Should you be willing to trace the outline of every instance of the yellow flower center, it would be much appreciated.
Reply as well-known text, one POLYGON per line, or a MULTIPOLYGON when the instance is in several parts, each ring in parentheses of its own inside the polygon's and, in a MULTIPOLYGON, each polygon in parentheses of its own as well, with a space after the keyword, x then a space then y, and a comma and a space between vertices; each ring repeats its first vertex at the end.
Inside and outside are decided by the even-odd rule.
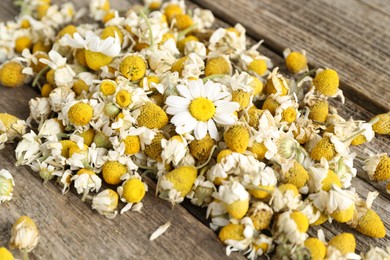
POLYGON ((307 69, 307 61, 306 56, 299 52, 291 52, 286 58, 286 66, 289 71, 295 74, 298 73, 299 73, 307 69))
POLYGON ((217 57, 209 59, 208 60, 205 67, 205 75, 206 77, 211 75, 224 74, 230 75, 231 73, 231 66, 230 62, 226 59, 222 57, 217 57))
POLYGON ((297 114, 296 109, 294 107, 290 107, 286 109, 282 112, 282 114, 283 120, 287 122, 287 123, 291 123, 295 121, 297 114))
POLYGON ((133 178, 129 180, 124 183, 123 188, 123 192, 122 197, 129 203, 137 203, 141 201, 145 195, 146 190, 144 184, 139 179, 133 178))
POLYGON ((320 240, 317 238, 308 238, 304 243, 305 247, 308 248, 312 257, 312 259, 324 259, 326 255, 326 247, 324 243, 320 240))
POLYGON ((203 139, 191 141, 189 145, 191 155, 193 155, 198 161, 203 162, 207 160, 215 143, 213 139, 211 138, 209 134, 207 134, 203 139))
POLYGON ((248 146, 249 142, 249 133, 246 127, 239 125, 234 125, 224 132, 224 138, 225 142, 229 149, 235 152, 242 153, 244 153, 248 146))
POLYGON ((355 252, 356 246, 356 241, 354 236, 350 233, 342 233, 334 237, 329 241, 328 245, 331 246, 332 246, 337 249, 344 255, 346 254, 355 252))
POLYGON ((77 95, 81 95, 83 91, 88 92, 89 88, 88 86, 83 80, 79 79, 76 81, 75 81, 72 87, 74 91, 76 94, 77 95))
POLYGON ((69 121, 73 124, 77 126, 81 126, 85 125, 89 123, 93 116, 93 109, 89 104, 81 103, 77 103, 70 108, 68 114, 69 121))
POLYGON ((51 92, 54 88, 51 84, 47 83, 43 85, 41 89, 41 93, 42 97, 49 97, 49 96, 51 92))
POLYGON ((199 121, 207 122, 210 119, 214 116, 216 110, 215 106, 212 101, 206 98, 201 97, 197 97, 199 98, 196 98, 190 103, 189 110, 192 116, 199 121))
POLYGON ((14 258, 12 254, 4 247, 1 247, 0 250, 0 258, 4 260, 13 260, 14 258))
POLYGON ((240 224, 228 224, 222 228, 219 234, 219 239, 223 242, 225 243, 226 240, 235 240, 239 241, 245 239, 244 234, 243 236, 244 229, 244 225, 240 224))
POLYGON ((22 72, 24 68, 22 65, 17 62, 12 61, 2 65, 0 68, 0 85, 7 87, 13 88, 14 87, 18 87, 22 85, 23 84, 26 77, 22 72))
POLYGON ((160 129, 167 125, 168 121, 168 117, 164 110, 162 108, 155 104, 151 102, 147 102, 146 104, 141 107, 139 117, 138 115, 137 121, 139 126, 145 126, 151 129, 155 128, 160 129))
POLYGON ((248 70, 254 72, 260 76, 263 76, 267 70, 267 65, 265 60, 261 59, 254 59, 248 66, 248 70))
POLYGON ((93 70, 99 70, 100 68, 101 67, 110 64, 113 59, 113 57, 111 57, 99 52, 94 52, 90 50, 85 50, 85 59, 88 66, 90 68, 93 70))
POLYGON ((108 161, 103 165, 102 169, 102 173, 104 181, 109 184, 114 185, 118 185, 121 181, 120 177, 121 178, 127 171, 127 170, 126 166, 122 164, 117 161, 108 161))
POLYGON ((133 55, 135 56, 129 56, 123 59, 120 65, 120 72, 126 77, 130 80, 135 81, 135 80, 139 80, 144 77, 146 70, 146 63, 141 57, 133 55))
POLYGON ((291 167, 284 177, 285 181, 286 182, 294 185, 299 189, 304 186, 309 179, 309 176, 307 172, 303 166, 297 162, 295 160, 293 167, 291 167))
POLYGON ((317 91, 324 95, 329 96, 335 95, 337 91, 339 86, 339 80, 338 73, 334 70, 330 69, 326 69, 317 74, 313 80, 313 84, 316 88, 317 91))
POLYGON ((307 216, 303 214, 303 213, 299 211, 296 211, 290 214, 291 219, 293 219, 297 226, 297 228, 300 232, 305 233, 307 230, 309 226, 309 222, 307 216))
POLYGON ((126 108, 132 102, 131 95, 128 91, 124 90, 120 90, 116 95, 116 101, 119 106, 123 108, 126 108))
POLYGON ((103 95, 107 96, 112 95, 115 93, 116 89, 116 83, 110 80, 104 80, 101 82, 100 91, 101 91, 103 95))
POLYGON ((125 145, 125 153, 129 155, 132 155, 138 153, 140 150, 140 138, 137 136, 132 136, 128 135, 123 141, 123 142, 125 145))

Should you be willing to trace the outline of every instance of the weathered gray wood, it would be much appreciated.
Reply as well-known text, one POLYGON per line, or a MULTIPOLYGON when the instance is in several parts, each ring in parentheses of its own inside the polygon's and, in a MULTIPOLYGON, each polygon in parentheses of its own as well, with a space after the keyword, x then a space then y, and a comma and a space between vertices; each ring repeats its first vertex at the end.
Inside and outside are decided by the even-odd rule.
POLYGON ((390 79, 390 23, 389 8, 381 8, 389 5, 384 1, 378 1, 371 3, 354 0, 339 1, 335 0, 328 1, 324 0, 319 1, 289 0, 278 1, 266 0, 253 1, 247 0, 228 0, 224 1, 202 0, 194 0, 197 4, 210 9, 218 16, 231 23, 239 22, 247 28, 249 34, 256 39, 265 39, 266 46, 280 53, 287 47, 298 49, 305 49, 308 53, 309 63, 316 67, 321 66, 334 68, 339 72, 342 83, 342 87, 346 94, 356 102, 360 103, 373 112, 390 110, 390 95, 388 83, 390 79))

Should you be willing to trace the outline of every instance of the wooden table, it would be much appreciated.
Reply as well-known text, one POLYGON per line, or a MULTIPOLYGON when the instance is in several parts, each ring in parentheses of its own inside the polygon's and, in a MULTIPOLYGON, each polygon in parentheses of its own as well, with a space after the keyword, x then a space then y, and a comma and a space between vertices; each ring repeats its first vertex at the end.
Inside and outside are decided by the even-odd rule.
MULTIPOLYGON (((219 242, 217 236, 208 228, 204 216, 204 212, 194 208, 188 203, 176 206, 172 209, 170 204, 154 196, 154 182, 147 179, 150 189, 145 198, 142 213, 126 213, 110 221, 91 210, 90 205, 83 203, 75 193, 61 194, 60 189, 51 182, 42 185, 40 178, 26 167, 15 167, 14 144, 0 151, 0 168, 10 169, 15 179, 16 185, 13 200, 0 206, 0 246, 6 246, 9 240, 12 223, 21 215, 28 215, 35 220, 39 228, 41 236, 38 246, 31 254, 31 259, 130 259, 134 258, 149 259, 218 259, 225 258, 224 246, 219 242), (148 238, 155 229, 170 220, 172 225, 165 234, 153 242, 149 242, 148 238)), ((233 25, 238 22, 244 25, 251 40, 265 39, 261 52, 268 56, 275 62, 275 66, 284 67, 281 52, 287 47, 306 50, 311 65, 333 68, 339 72, 341 80, 341 86, 347 98, 346 103, 339 111, 344 117, 367 120, 374 114, 388 111, 390 106, 390 5, 385 0, 285 0, 281 1, 263 0, 226 0, 222 1, 206 0, 196 0, 186 3, 192 8, 198 5, 212 10, 218 19, 217 26, 233 25)), ((379 190, 380 195, 375 201, 373 207, 381 217, 388 230, 390 229, 390 195, 386 193, 384 183, 370 182, 357 161, 358 174, 352 184, 364 199, 369 191, 379 190)), ((25 86, 18 89, 0 88, 0 112, 7 112, 25 119, 28 115, 28 100, 38 94, 31 87, 25 86)), ((344 224, 335 223, 322 226, 328 239, 335 234, 342 232, 353 232, 357 239, 357 251, 367 251, 370 245, 384 247, 390 244, 389 235, 382 239, 372 239, 361 235, 344 224)), ((377 152, 390 152, 390 143, 389 137, 380 136, 364 147, 377 152)), ((18 13, 11 0, 2 0, 0 4, 0 19, 4 21, 11 19, 18 13)), ((112 1, 114 7, 122 10, 127 8, 132 4, 124 1, 112 1)), ((237 252, 229 258, 244 259, 237 252)), ((73 1, 79 7, 89 1, 73 1)), ((332 101, 332 105, 340 108, 341 104, 337 101, 332 101)), ((311 229, 311 235, 315 235, 317 230, 311 229)))

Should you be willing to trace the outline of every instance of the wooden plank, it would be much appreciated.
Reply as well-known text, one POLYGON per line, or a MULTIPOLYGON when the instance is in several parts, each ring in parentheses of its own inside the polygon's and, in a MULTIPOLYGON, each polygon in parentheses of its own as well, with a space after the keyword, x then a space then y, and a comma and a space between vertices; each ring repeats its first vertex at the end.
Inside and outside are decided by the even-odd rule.
POLYGON ((374 7, 363 2, 355 0, 337 1, 338 0, 326 1, 286 0, 282 1, 262 0, 257 1, 241 0, 214 1, 210 0, 195 0, 194 2, 213 11, 217 16, 222 17, 230 23, 242 23, 247 29, 249 34, 256 39, 265 39, 266 45, 280 54, 284 48, 289 47, 296 49, 305 49, 308 53, 309 63, 315 67, 322 66, 334 68, 339 72, 342 83, 342 87, 346 94, 357 103, 364 104, 370 111, 377 112, 390 110, 390 94, 388 84, 390 80, 390 26, 390 17, 388 8, 379 13, 380 4, 374 7))
MULTIPOLYGON (((172 209, 171 204, 154 196, 155 190, 155 183, 149 179, 145 179, 149 187, 149 191, 143 201, 144 207, 141 213, 130 212, 110 220, 93 211, 88 203, 83 203, 73 190, 63 196, 59 188, 50 182, 43 186, 38 176, 26 167, 15 167, 14 144, 8 144, 5 149, 0 151, 0 169, 4 168, 10 170, 14 177, 16 185, 13 199, 9 202, 0 205, 0 246, 8 246, 11 228, 16 219, 22 215, 27 215, 36 221, 41 236, 37 247, 30 255, 31 259, 127 259, 131 258, 154 259, 218 259, 226 257, 224 247, 219 241, 215 233, 200 222, 179 204, 172 209), (158 227, 169 221, 171 226, 164 235, 151 243, 148 238, 158 227)), ((29 114, 28 103, 37 93, 30 85, 15 89, 8 89, 0 86, 0 112, 8 112, 26 120, 29 114)), ((12 19, 16 13, 15 8, 10 8, 12 0, 0 2, 0 14, 1 20, 12 19)), ((244 259, 240 254, 236 253, 229 258, 236 259, 244 259)), ((13 251, 16 257, 21 257, 17 251, 13 251)), ((116 8, 120 8, 118 0, 116 8)))

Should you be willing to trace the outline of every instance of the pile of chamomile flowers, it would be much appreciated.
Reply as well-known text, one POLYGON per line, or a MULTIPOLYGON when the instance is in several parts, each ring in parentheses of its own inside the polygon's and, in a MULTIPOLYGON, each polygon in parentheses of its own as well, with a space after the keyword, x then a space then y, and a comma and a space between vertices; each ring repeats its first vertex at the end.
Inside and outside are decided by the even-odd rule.
MULTIPOLYGON (((22 11, 15 21, 0 24, 0 59, 4 62, 0 69, 0 85, 13 88, 29 83, 40 89, 41 96, 29 101, 30 116, 25 122, 9 114, 0 114, 0 139, 2 144, 15 140, 19 141, 15 152, 17 165, 28 165, 46 182, 52 180, 61 186, 63 194, 73 189, 100 214, 112 219, 119 213, 142 210, 142 200, 149 189, 142 177, 151 176, 157 180, 156 192, 160 198, 175 204, 187 199, 199 207, 206 207, 210 226, 226 246, 226 252, 239 251, 253 259, 266 254, 281 259, 289 256, 298 259, 379 259, 390 256, 390 250, 373 247, 360 255, 355 253, 356 241, 351 233, 341 233, 327 241, 321 229, 316 237, 308 237, 308 227, 334 221, 345 224, 365 235, 376 238, 386 237, 386 230, 379 216, 370 206, 379 192, 369 192, 364 201, 350 184, 357 171, 354 165, 357 155, 351 148, 371 141, 378 134, 390 135, 390 113, 377 115, 368 122, 342 118, 328 102, 333 98, 344 100, 337 72, 330 68, 309 69, 305 52, 286 49, 284 53, 288 73, 282 74, 271 60, 258 51, 260 44, 248 46, 244 27, 239 24, 229 28, 213 28, 214 16, 208 9, 186 9, 184 1, 144 0, 144 6, 135 5, 124 13, 110 8, 109 0, 91 0, 87 11, 82 9, 76 12, 72 4, 51 5, 49 0, 24 0, 21 4, 22 11), (95 22, 75 22, 85 11, 95 22)), ((390 180, 390 159, 388 154, 369 154, 360 159, 372 181, 386 181, 390 180)), ((9 188, 12 192, 13 181, 5 174, 9 188)))

